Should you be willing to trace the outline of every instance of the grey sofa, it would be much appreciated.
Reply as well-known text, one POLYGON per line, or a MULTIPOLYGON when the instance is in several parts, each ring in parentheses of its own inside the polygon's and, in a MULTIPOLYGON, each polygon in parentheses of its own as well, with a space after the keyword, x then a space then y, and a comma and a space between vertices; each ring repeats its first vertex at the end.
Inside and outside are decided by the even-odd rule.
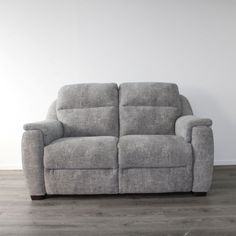
POLYGON ((22 152, 23 168, 29 190, 32 200, 44 198, 48 194, 109 194, 142 193, 191 192, 200 195, 205 195, 209 190, 212 180, 214 149, 213 144, 212 121, 208 119, 201 119, 194 116, 190 105, 187 99, 179 93, 177 85, 169 83, 124 83, 119 86, 112 84, 84 84, 68 85, 61 88, 57 99, 50 107, 45 121, 25 124, 22 140, 22 152))

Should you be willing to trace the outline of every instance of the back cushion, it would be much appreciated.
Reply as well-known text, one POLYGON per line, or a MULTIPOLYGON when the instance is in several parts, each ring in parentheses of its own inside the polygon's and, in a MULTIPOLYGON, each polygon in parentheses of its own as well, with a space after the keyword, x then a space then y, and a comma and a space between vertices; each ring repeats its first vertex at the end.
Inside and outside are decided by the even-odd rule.
POLYGON ((177 85, 168 83, 125 83, 120 86, 119 96, 120 98, 120 135, 139 134, 174 134, 175 121, 181 114, 181 105, 179 93, 177 85))
POLYGON ((57 114, 58 120, 62 122, 64 127, 64 136, 118 136, 118 89, 116 84, 77 84, 75 85, 68 85, 61 88, 58 94, 57 107, 57 114))

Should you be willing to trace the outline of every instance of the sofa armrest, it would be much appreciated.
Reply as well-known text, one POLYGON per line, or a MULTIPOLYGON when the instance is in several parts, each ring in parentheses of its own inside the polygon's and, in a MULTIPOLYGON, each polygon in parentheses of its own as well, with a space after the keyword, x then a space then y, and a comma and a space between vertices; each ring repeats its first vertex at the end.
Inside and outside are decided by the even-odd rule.
POLYGON ((191 140, 193 155, 193 184, 192 191, 195 192, 208 192, 210 188, 212 181, 213 170, 214 158, 214 143, 213 132, 211 128, 206 126, 203 126, 199 127, 194 127, 192 133, 192 142, 191 140))
POLYGON ((21 145, 22 157, 22 164, 26 180, 29 190, 31 196, 42 196, 46 194, 44 179, 44 166, 43 162, 44 148, 43 133, 39 130, 30 130, 23 133, 21 145))
POLYGON ((214 146, 213 133, 211 128, 212 122, 210 119, 206 119, 198 118, 192 115, 186 115, 188 116, 183 116, 177 119, 176 123, 175 128, 176 135, 183 137, 186 142, 191 142, 193 154, 193 183, 192 192, 208 192, 210 188, 212 180, 213 167, 214 157, 214 146))
POLYGON ((42 132, 43 136, 44 145, 48 145, 50 143, 54 140, 62 137, 63 135, 63 126, 61 122, 56 120, 46 120, 44 121, 43 121, 32 123, 25 124, 23 128, 27 131, 31 130, 38 130, 42 132))
POLYGON ((197 118, 196 116, 190 115, 185 115, 187 116, 183 116, 179 117, 176 121, 175 128, 175 132, 177 136, 179 136, 183 137, 186 142, 191 142, 192 136, 192 131, 194 127, 209 127, 212 125, 212 121, 211 119, 203 118, 197 118))

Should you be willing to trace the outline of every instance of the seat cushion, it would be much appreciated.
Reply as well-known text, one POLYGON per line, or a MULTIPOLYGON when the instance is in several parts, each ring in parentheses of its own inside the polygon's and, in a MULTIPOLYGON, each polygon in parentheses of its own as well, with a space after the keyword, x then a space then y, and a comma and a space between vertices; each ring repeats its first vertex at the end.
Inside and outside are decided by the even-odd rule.
POLYGON ((89 136, 118 136, 118 88, 116 84, 110 83, 105 84, 83 84, 67 85, 61 88, 58 94, 57 105, 56 109, 58 120, 61 121, 64 127, 64 136, 68 137, 89 136))
POLYGON ((62 138, 57 140, 53 142, 49 145, 44 148, 44 165, 46 169, 86 169, 117 168, 117 143, 118 139, 116 137, 106 136, 98 136, 96 137, 78 137, 62 138))
POLYGON ((120 102, 120 135, 145 134, 174 134, 174 128, 176 119, 181 115, 181 103, 178 89, 177 85, 169 83, 125 83, 120 86, 119 94, 120 102))
POLYGON ((153 168, 166 167, 184 167, 192 163, 192 151, 191 144, 185 142, 182 137, 178 137, 173 135, 128 135, 120 138, 118 146, 119 152, 119 168, 144 168, 149 167, 153 168))

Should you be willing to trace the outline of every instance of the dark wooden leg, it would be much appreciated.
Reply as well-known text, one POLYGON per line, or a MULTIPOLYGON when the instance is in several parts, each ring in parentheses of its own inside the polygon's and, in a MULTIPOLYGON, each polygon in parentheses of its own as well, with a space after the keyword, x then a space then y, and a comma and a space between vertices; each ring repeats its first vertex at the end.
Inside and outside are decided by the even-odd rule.
POLYGON ((193 195, 196 196, 206 196, 207 194, 207 192, 193 192, 193 195))
POLYGON ((42 200, 46 198, 46 195, 31 195, 31 200, 42 200))

